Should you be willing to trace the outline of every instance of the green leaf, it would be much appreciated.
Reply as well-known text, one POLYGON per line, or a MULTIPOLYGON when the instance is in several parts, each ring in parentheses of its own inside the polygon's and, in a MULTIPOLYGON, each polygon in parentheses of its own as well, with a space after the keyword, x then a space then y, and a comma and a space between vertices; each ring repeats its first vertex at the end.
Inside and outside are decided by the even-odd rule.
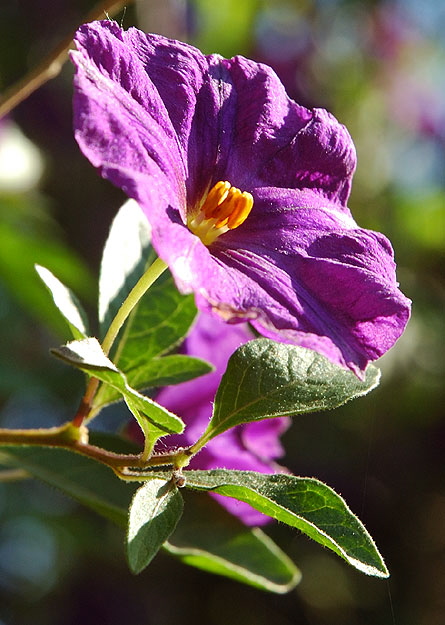
POLYGON ((54 487, 122 527, 126 527, 127 519, 127 511, 135 488, 134 484, 129 484, 119 480, 109 468, 93 460, 67 450, 58 448, 44 448, 35 446, 17 447, 9 445, 0 445, 0 461, 5 465, 24 469, 34 477, 54 487))
POLYGON ((130 507, 127 540, 127 552, 130 569, 135 573, 139 573, 149 564, 163 544, 174 530, 183 512, 183 502, 182 497, 177 488, 172 481, 167 481, 160 479, 151 479, 136 492, 130 507))
POLYGON ((177 528, 164 545, 168 552, 180 558, 184 563, 215 574, 222 575, 267 591, 278 593, 286 593, 296 586, 301 578, 301 573, 284 552, 261 530, 248 528, 209 497, 189 492, 184 514, 177 528))
MULTIPOLYGON (((260 532, 249 530, 217 504, 207 497, 189 492, 190 505, 186 506, 185 514, 175 531, 163 546, 168 552, 190 565, 274 592, 285 592, 298 582, 299 574, 296 568, 272 541, 260 532), (206 506, 215 507, 211 515, 206 511, 206 506)), ((32 476, 57 489, 123 528, 127 526, 129 506, 136 488, 135 484, 119 480, 109 468, 79 454, 61 448, 44 448, 35 446, 17 447, 9 445, 0 445, 0 461, 3 466, 26 469, 32 476)), ((114 436, 92 433, 90 437, 92 443, 120 453, 133 453, 137 450, 126 441, 114 436)), ((163 484, 171 477, 171 472, 156 472, 163 484)))
POLYGON ((207 441, 224 431, 239 424, 263 419, 335 408, 354 398, 364 395, 377 386, 380 376, 379 370, 371 365, 367 368, 364 380, 360 380, 353 373, 333 364, 325 357, 311 350, 291 345, 277 343, 271 340, 262 338, 248 342, 237 350, 230 359, 216 395, 212 418, 202 440, 207 441))
POLYGON ((103 253, 101 264, 99 284, 99 319, 102 336, 104 335, 122 303, 145 270, 150 252, 150 245, 151 231, 149 223, 139 206, 134 200, 128 200, 122 206, 113 220, 103 253))
POLYGON ((125 376, 108 358, 104 353, 97 339, 93 337, 71 342, 66 345, 50 350, 54 355, 75 367, 98 379, 118 391, 125 400, 128 406, 140 423, 141 413, 157 429, 165 434, 172 433, 182 433, 184 425, 181 419, 152 400, 130 387, 125 376))
MULTIPOLYGON (((181 341, 188 331, 196 315, 196 309, 193 295, 184 296, 179 293, 171 277, 166 273, 167 277, 160 277, 142 299, 134 311, 126 326, 126 330, 120 341, 116 363, 127 373, 129 369, 137 367, 154 357, 170 351, 181 341)), ((155 256, 150 244, 151 232, 150 225, 137 203, 133 200, 128 200, 121 208, 113 221, 103 253, 99 286, 99 317, 102 333, 106 332, 110 323, 122 303, 155 256)))
MULTIPOLYGON (((179 293, 174 284, 173 279, 169 277, 161 277, 141 300, 130 317, 120 338, 114 359, 120 370, 124 371, 131 386, 140 391, 157 385, 172 384, 187 380, 207 372, 211 366, 198 365, 197 361, 186 361, 182 358, 163 355, 176 347, 188 332, 196 316, 196 307, 192 296, 184 296, 179 293), (185 369, 180 372, 183 364, 185 369)), ((94 398, 93 406, 96 411, 119 398, 113 391, 102 386, 94 398)))
POLYGON ((214 367, 209 363, 201 359, 181 354, 173 354, 158 358, 154 358, 145 365, 140 368, 131 369, 126 375, 132 387, 141 390, 151 387, 163 386, 181 383, 206 374, 214 370, 214 367))
MULTIPOLYGON (((121 371, 125 372, 128 382, 132 388, 141 391, 151 387, 182 382, 211 371, 211 366, 197 359, 186 360, 185 356, 163 356, 175 348, 189 331, 197 313, 193 295, 184 296, 179 293, 171 276, 167 275, 160 277, 134 309, 121 334, 115 352, 114 360, 121 371)), ((113 221, 102 258, 99 294, 99 315, 102 333, 104 333, 119 307, 145 270, 147 265, 155 257, 150 245, 150 226, 137 203, 131 200, 124 204, 113 221)), ((93 407, 96 412, 106 405, 120 399, 119 391, 109 386, 102 386, 94 398, 93 407)))
POLYGON ((326 485, 315 479, 298 477, 282 474, 267 475, 244 471, 210 470, 212 471, 190 471, 184 472, 187 487, 202 490, 208 490, 246 502, 256 509, 284 523, 297 528, 322 545, 329 548, 343 558, 350 564, 366 574, 384 578, 389 576, 386 566, 371 537, 363 525, 351 511, 342 498, 326 485))
POLYGON ((121 369, 127 372, 146 363, 149 359, 166 354, 177 347, 189 330, 196 316, 197 311, 193 295, 185 296, 179 293, 171 276, 159 278, 141 300, 130 320, 118 350, 116 361, 121 369))
MULTIPOLYGON (((200 359, 180 354, 173 354, 158 358, 154 358, 139 367, 129 370, 126 374, 129 385, 136 390, 141 391, 154 387, 176 384, 192 379, 210 372, 214 369, 210 364, 200 359)), ((121 395, 116 390, 109 386, 104 386, 100 390, 94 404, 94 408, 101 408, 106 405, 121 399, 121 395)))
POLYGON ((54 303, 68 324, 75 339, 85 338, 88 333, 88 323, 86 314, 76 296, 46 268, 39 265, 34 265, 39 276, 52 295, 54 303))
POLYGON ((129 410, 131 411, 138 423, 144 436, 144 449, 141 456, 145 459, 149 458, 157 440, 166 434, 165 430, 159 427, 152 422, 145 418, 143 411, 141 411, 138 403, 131 396, 127 395, 125 398, 125 402, 129 410))

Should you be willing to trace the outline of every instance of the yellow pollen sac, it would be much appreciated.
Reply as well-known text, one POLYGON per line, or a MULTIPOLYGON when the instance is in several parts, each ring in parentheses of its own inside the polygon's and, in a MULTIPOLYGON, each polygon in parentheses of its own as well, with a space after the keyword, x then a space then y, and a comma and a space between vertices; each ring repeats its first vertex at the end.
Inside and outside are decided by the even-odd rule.
POLYGON ((214 241, 222 234, 241 225, 248 218, 253 206, 253 198, 251 194, 247 192, 242 192, 237 188, 231 186, 229 182, 225 181, 220 181, 212 187, 200 208, 199 212, 189 216, 187 224, 191 231, 200 238, 205 245, 209 245, 214 241))

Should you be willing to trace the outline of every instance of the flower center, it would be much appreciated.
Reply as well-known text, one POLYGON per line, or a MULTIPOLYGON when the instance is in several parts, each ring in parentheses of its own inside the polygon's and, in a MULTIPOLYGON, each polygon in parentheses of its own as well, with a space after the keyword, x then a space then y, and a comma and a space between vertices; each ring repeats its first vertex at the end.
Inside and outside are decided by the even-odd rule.
POLYGON ((189 215, 187 219, 187 225, 192 232, 201 239, 205 245, 210 245, 222 234, 241 225, 247 218, 253 206, 253 198, 251 194, 247 192, 242 192, 237 188, 231 186, 229 182, 225 181, 219 181, 212 187, 197 213, 189 215))

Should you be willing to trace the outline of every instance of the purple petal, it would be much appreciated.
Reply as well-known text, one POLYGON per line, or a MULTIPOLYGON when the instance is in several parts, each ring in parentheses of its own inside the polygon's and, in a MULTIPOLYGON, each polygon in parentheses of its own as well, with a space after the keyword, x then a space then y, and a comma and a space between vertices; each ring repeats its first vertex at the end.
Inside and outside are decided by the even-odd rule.
POLYGON ((254 422, 247 424, 242 430, 240 434, 243 445, 253 454, 260 459, 275 459, 283 456, 285 452, 283 447, 280 442, 280 436, 287 430, 290 425, 290 419, 286 418, 273 418, 254 422))
POLYGON ((177 141, 176 133, 163 102, 133 48, 128 46, 124 32, 113 22, 97 22, 80 28, 75 39, 80 50, 71 54, 76 68, 74 106, 75 136, 82 150, 95 166, 100 167, 102 175, 110 180, 144 205, 149 204, 153 209, 165 210, 170 205, 185 212, 185 174, 183 156, 177 141))
POLYGON ((227 178, 235 185, 249 189, 264 185, 284 188, 315 189, 328 200, 338 202, 338 208, 345 207, 350 191, 352 177, 356 164, 355 148, 348 132, 332 115, 321 109, 309 110, 297 104, 289 98, 274 71, 269 67, 238 56, 221 62, 228 70, 232 87, 227 110, 221 110, 222 123, 232 135, 230 158, 226 168, 227 178))
POLYGON ((392 346, 402 332, 409 316, 409 302, 398 289, 395 279, 395 266, 390 244, 382 235, 358 228, 347 215, 315 208, 283 210, 283 200, 279 214, 267 213, 259 200, 255 207, 264 218, 250 220, 214 245, 213 254, 226 273, 223 296, 220 280, 212 281, 213 272, 209 272, 197 291, 202 294, 198 301, 202 307, 217 311, 223 316, 232 310, 251 318, 253 325, 264 335, 317 350, 333 361, 358 373, 392 346))
MULTIPOLYGON (((132 27, 124 35, 129 51, 135 52, 163 102, 176 133, 183 157, 186 172, 187 200, 188 205, 194 205, 208 189, 214 174, 217 161, 221 153, 229 148, 229 139, 218 120, 218 115, 224 102, 224 89, 220 82, 213 77, 212 62, 213 57, 207 57, 192 46, 156 35, 147 35, 132 27), (227 148, 221 149, 225 143, 227 148)), ((151 105, 148 98, 145 102, 146 109, 151 105)))
POLYGON ((349 368, 358 374, 365 369, 368 362, 376 359, 391 347, 403 331, 409 317, 410 303, 399 290, 395 277, 395 266, 391 245, 383 235, 358 228, 348 212, 341 213, 329 204, 322 209, 323 200, 312 191, 270 189, 257 189, 252 215, 242 226, 220 238, 209 250, 197 242, 185 255, 182 250, 170 249, 169 265, 184 291, 195 291, 199 308, 217 313, 222 317, 233 321, 250 319, 259 332, 268 337, 315 349, 337 364, 349 368))

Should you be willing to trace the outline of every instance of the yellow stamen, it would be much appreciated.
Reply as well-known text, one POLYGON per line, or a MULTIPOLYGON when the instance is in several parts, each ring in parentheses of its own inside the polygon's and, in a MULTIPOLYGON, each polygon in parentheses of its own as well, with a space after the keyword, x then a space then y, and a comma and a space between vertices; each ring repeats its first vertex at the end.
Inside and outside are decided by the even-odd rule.
POLYGON ((209 192, 201 208, 201 210, 204 214, 206 218, 214 217, 218 210, 218 207, 223 203, 231 189, 230 183, 226 181, 220 181, 214 185, 214 186, 209 192))
POLYGON ((221 235, 231 229, 237 228, 246 220, 252 209, 253 205, 253 198, 251 194, 247 192, 242 192, 237 188, 231 186, 229 182, 225 181, 220 181, 212 187, 200 208, 198 213, 189 216, 187 224, 191 231, 200 238, 205 245, 209 245, 221 235))
POLYGON ((227 224, 230 229, 235 229, 245 221, 250 213, 252 209, 253 205, 253 198, 251 194, 247 192, 243 192, 236 198, 236 202, 235 207, 228 218, 227 224))

